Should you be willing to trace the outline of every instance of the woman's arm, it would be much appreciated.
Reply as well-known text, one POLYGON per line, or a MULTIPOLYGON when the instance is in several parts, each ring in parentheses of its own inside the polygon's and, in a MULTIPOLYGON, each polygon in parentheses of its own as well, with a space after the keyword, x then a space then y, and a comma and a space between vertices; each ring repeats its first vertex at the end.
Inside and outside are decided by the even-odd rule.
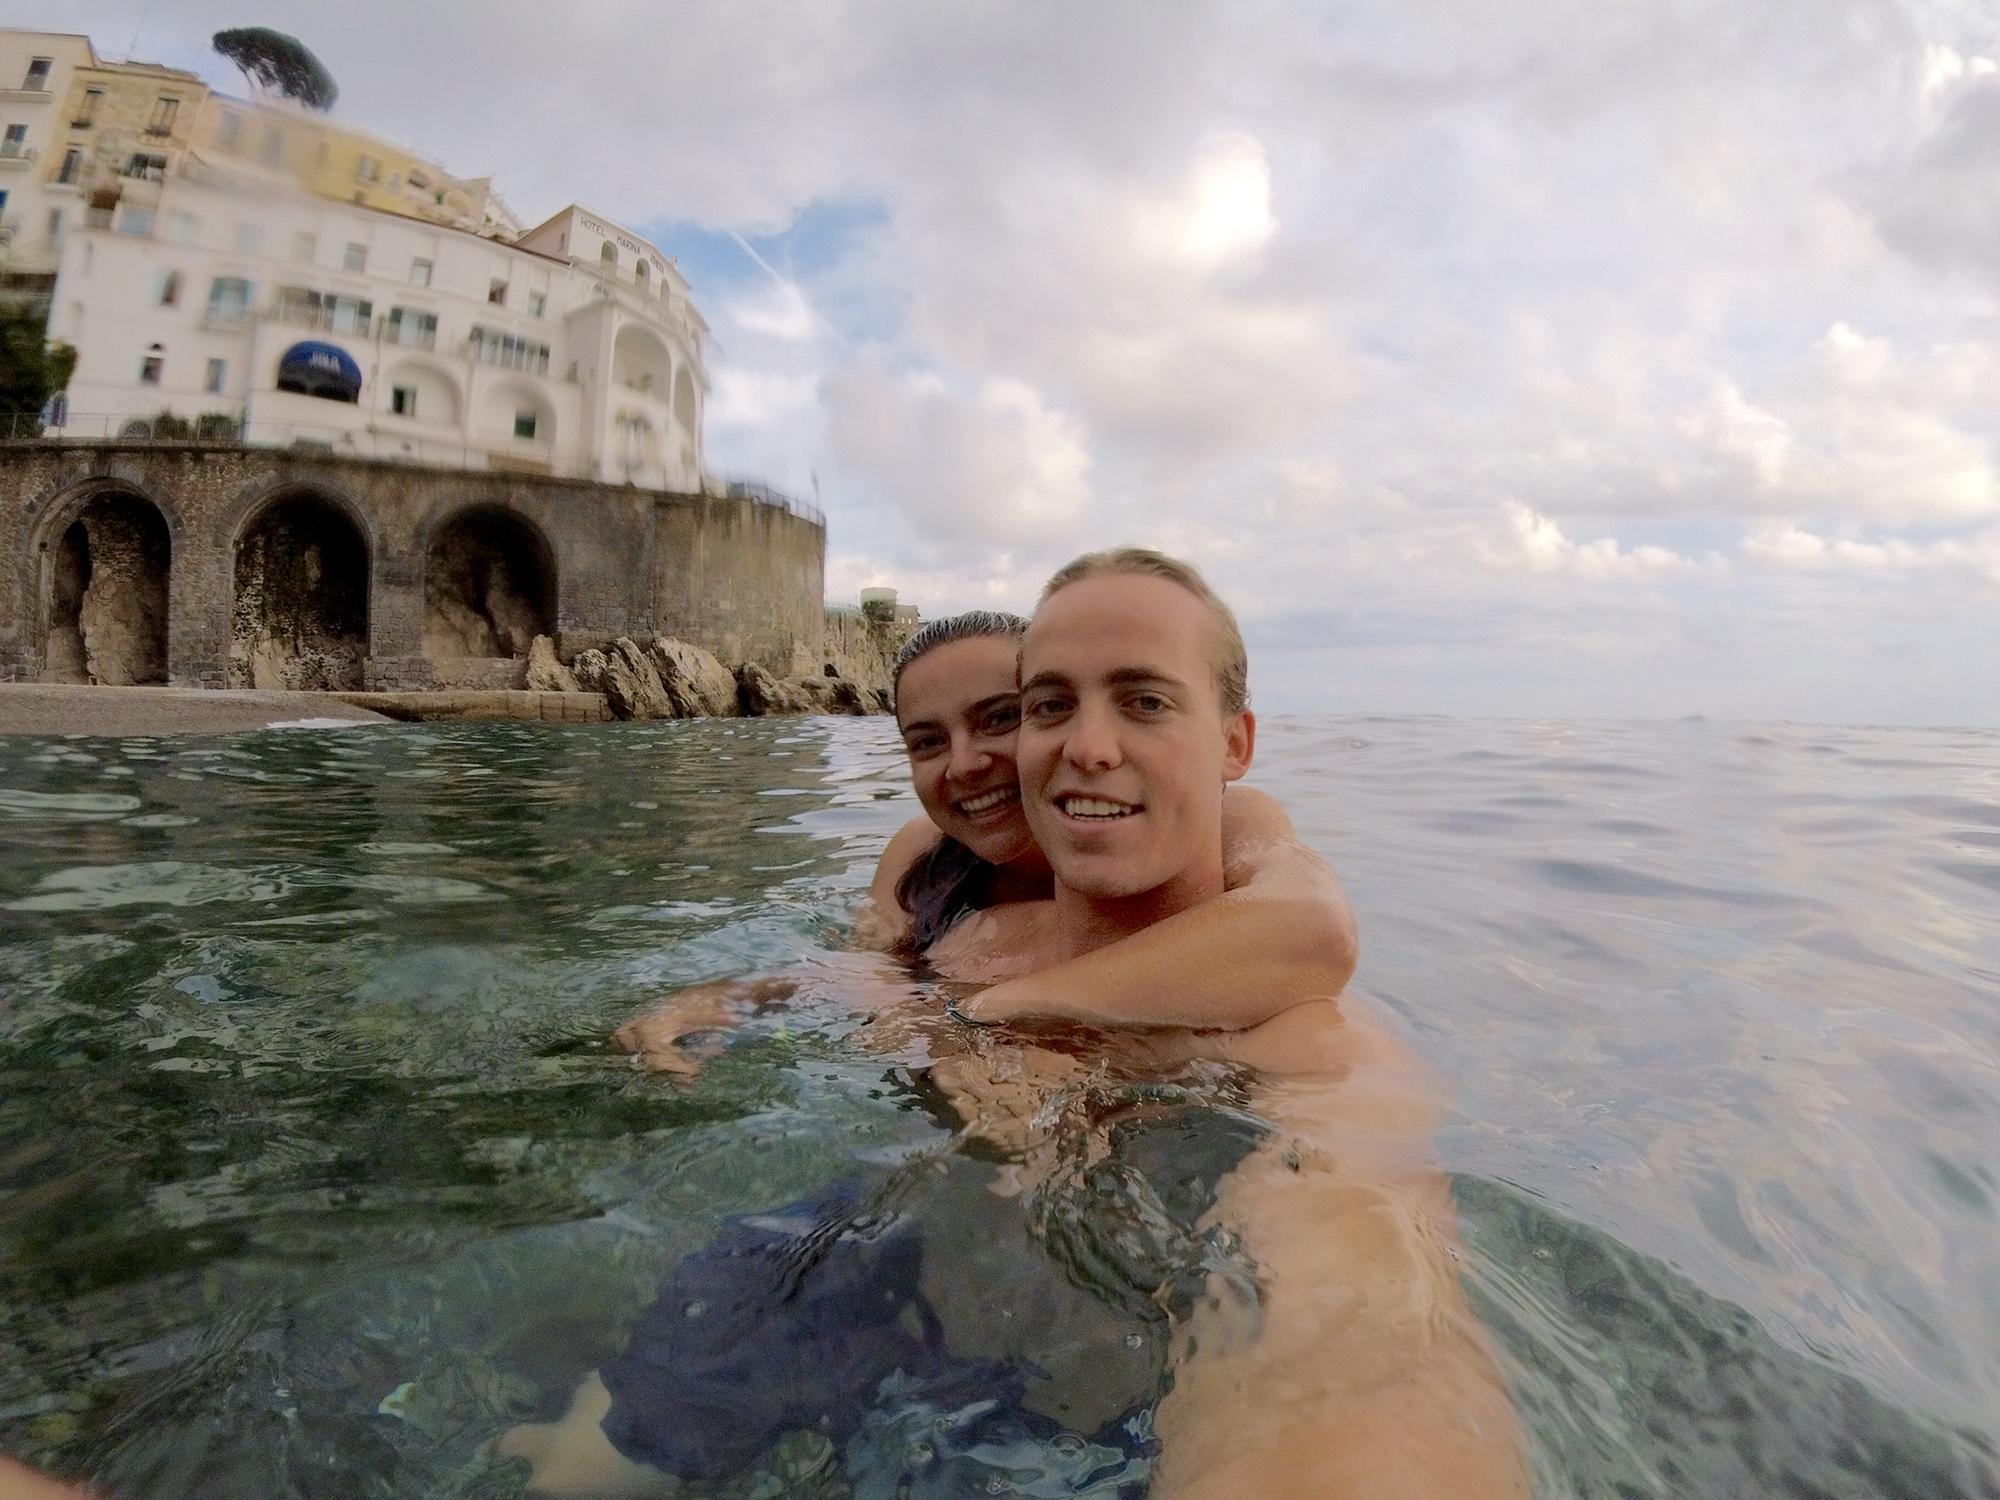
POLYGON ((961 1003, 966 1015, 989 1023, 1044 1016, 1093 1023, 1240 1029, 1260 1024, 1304 1001, 1338 995, 1354 972, 1358 944, 1353 914, 1337 878, 1325 862, 1300 843, 1282 806, 1255 789, 1232 787, 1224 800, 1224 852, 1228 891, 1109 946, 1025 977, 1004 981, 961 1003))

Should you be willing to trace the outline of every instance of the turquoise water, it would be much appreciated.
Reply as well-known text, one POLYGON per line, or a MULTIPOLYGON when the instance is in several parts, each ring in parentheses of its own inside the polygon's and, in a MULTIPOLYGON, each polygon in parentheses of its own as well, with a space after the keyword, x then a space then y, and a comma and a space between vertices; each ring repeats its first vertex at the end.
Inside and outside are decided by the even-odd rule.
MULTIPOLYGON (((518 1495, 523 1473, 489 1446, 513 1422, 551 1418, 652 1299, 664 1271, 723 1222, 855 1177, 875 1185, 956 1150, 913 1077, 856 1046, 849 1011, 822 992, 759 1022, 691 1085, 635 1072, 604 1038, 673 985, 825 958, 909 796, 887 721, 285 731, 218 739, 0 739, 0 1448, 144 1496, 518 1495)), ((1438 1145, 1460 1205, 1468 1286, 1499 1345, 1546 1495, 1992 1496, 2000 1493, 2000 733, 1348 719, 1265 723, 1256 775, 1346 876, 1363 928, 1362 988, 1449 1079, 1454 1103, 1438 1145)), ((762 1493, 841 1493, 837 1466, 806 1444, 786 1451, 762 1493)), ((1113 1243, 1144 1217, 1114 1195, 1068 1232, 1113 1243)), ((885 1422, 876 1448, 923 1439, 885 1422)))

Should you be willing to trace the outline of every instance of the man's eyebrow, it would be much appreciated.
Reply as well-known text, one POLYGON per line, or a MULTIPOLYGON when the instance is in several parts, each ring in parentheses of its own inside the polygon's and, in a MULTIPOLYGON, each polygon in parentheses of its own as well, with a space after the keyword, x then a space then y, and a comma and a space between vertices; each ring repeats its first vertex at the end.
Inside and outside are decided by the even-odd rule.
POLYGON ((1028 679, 1022 684, 1020 691, 1022 695, 1033 689, 1050 686, 1067 685, 1070 680, 1066 674, 1052 670, 1045 670, 1028 679))
POLYGON ((1105 680, 1113 685, 1124 686, 1151 684, 1159 684, 1177 687, 1185 686, 1183 680, 1174 674, 1161 669, 1142 667, 1127 667, 1114 670, 1106 674, 1105 680))
POLYGON ((974 717, 981 716, 997 706, 1004 704, 1018 704, 1019 691, 1009 690, 1002 693, 994 694, 971 705, 968 713, 974 717))

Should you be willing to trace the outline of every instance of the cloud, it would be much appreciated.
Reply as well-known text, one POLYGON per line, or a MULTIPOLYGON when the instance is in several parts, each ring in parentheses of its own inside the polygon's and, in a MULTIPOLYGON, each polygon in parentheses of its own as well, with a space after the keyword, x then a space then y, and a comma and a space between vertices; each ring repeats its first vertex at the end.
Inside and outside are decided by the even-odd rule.
MULTIPOLYGON (((1985 8, 1943 0, 1864 0, 1830 24, 1824 0, 1475 3, 1112 0, 1054 11, 996 1, 701 5, 609 0, 564 12, 562 46, 503 8, 358 0, 337 29, 304 0, 271 0, 262 19, 314 45, 343 84, 341 115, 426 147, 463 173, 489 171, 531 217, 575 197, 630 223, 696 225, 763 248, 713 261, 693 292, 714 327, 708 441, 715 466, 824 490, 831 590, 889 580, 927 611, 1030 599, 1045 569, 1086 546, 1139 539, 1183 549, 1273 630, 1271 679, 1318 703, 1317 651, 1397 664, 1361 679, 1398 705, 1532 702, 1536 711, 1746 711, 1783 679, 1792 713, 1961 716, 1975 657, 1956 638, 1999 628, 1986 561, 1999 511, 2000 76, 1985 8), (1601 675, 1549 672, 1549 654, 1588 641, 1601 675), (1855 674, 1780 669, 1824 659, 1830 641, 1852 648, 1855 674), (1884 639, 1902 651, 1894 672, 1867 668, 1884 639)), ((203 65, 210 32, 239 20, 221 0, 100 0, 99 39, 203 65)))

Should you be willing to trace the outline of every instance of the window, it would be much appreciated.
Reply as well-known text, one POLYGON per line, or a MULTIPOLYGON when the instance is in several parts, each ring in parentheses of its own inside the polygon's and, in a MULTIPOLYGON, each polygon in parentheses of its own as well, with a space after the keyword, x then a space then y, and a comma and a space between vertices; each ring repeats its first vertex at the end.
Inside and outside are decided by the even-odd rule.
POLYGON ((381 164, 379 159, 367 155, 363 155, 358 158, 356 173, 359 180, 365 183, 373 183, 379 180, 381 164))
POLYGON ((310 231, 295 231, 292 240, 292 258, 298 262, 311 263, 315 257, 317 245, 316 235, 310 231))
POLYGON ((238 327, 248 322, 252 287, 248 280, 235 277, 217 277, 212 281, 208 301, 207 321, 211 324, 226 327, 238 327))
POLYGON ((434 347, 438 320, 434 313, 400 306, 392 308, 385 322, 385 337, 391 342, 402 345, 427 349, 434 347))
POLYGON ((544 314, 546 303, 546 293, 539 291, 530 291, 527 298, 527 310, 530 316, 540 319, 544 314))
POLYGON ((483 363, 544 375, 548 372, 550 350, 547 345, 475 325, 470 334, 470 347, 473 358, 483 363))
POLYGON ((432 185, 427 176, 420 171, 414 169, 409 172, 408 182, 411 188, 420 191, 428 191, 432 185))
POLYGON ((347 242, 343 257, 343 269, 352 272, 364 272, 366 267, 367 247, 359 242, 347 242))
POLYGON ((642 290, 647 289, 650 285, 651 272, 648 263, 642 259, 637 264, 635 270, 636 281, 642 290))
POLYGON ((145 132, 154 136, 166 136, 171 135, 177 115, 180 101, 175 97, 162 96, 157 100, 145 132))
POLYGON ((26 136, 28 128, 26 124, 16 124, 5 127, 4 139, 0 139, 0 157, 15 159, 23 157, 26 152, 26 136))
POLYGON ((409 279, 412 286, 428 287, 432 282, 433 262, 426 258, 413 258, 409 279))
POLYGON ((77 117, 72 121, 72 128, 88 128, 94 123, 95 117, 104 95, 103 89, 87 89, 77 117))
POLYGON ((262 143, 262 155, 267 164, 276 166, 283 163, 285 152, 285 141, 283 131, 276 124, 267 124, 262 143))
POLYGON ((83 163, 83 152, 80 147, 67 149, 56 179, 60 184, 75 184, 80 180, 83 163))
POLYGON ((139 378, 141 384, 157 386, 161 383, 163 370, 164 352, 162 345, 156 343, 151 345, 143 358, 139 378))
POLYGON ((120 211, 116 227, 119 233, 134 237, 149 237, 153 234, 155 215, 153 209, 134 206, 128 206, 120 211))
POLYGON ((167 157, 152 153, 134 153, 129 158, 121 174, 128 178, 156 181, 163 181, 167 168, 167 157))
POLYGON ((224 148, 234 150, 238 143, 241 127, 242 117, 234 112, 224 112, 218 128, 218 143, 224 148))
POLYGON ((392 192, 400 189, 402 182, 402 175, 399 173, 391 173, 388 180, 388 187, 392 192))
POLYGON ((196 216, 182 210, 174 210, 169 213, 167 223, 167 237, 175 243, 188 244, 194 242, 199 233, 200 221, 196 216))
POLYGON ((413 419, 417 414, 417 392, 414 387, 403 385, 394 385, 391 394, 391 409, 393 414, 413 419))
POLYGON ((516 439, 535 440, 538 422, 537 413, 531 410, 521 410, 516 413, 513 432, 516 439))
POLYGON ((159 306, 168 307, 177 305, 181 287, 181 276, 177 270, 168 269, 161 272, 157 279, 157 302, 159 306))
POLYGON ((239 254, 254 255, 260 253, 262 241, 262 231, 259 226, 252 224, 238 224, 236 236, 236 248, 239 254))
POLYGON ((206 362, 204 389, 206 393, 222 393, 227 373, 227 361, 219 358, 209 358, 206 362))
POLYGON ((22 87, 23 91, 38 92, 46 90, 52 66, 52 58, 36 57, 31 59, 22 87))
POLYGON ((351 296, 336 295, 326 299, 329 318, 328 326, 335 332, 365 335, 369 332, 372 320, 372 302, 351 296))
POLYGON ((64 215, 61 207, 49 210, 47 221, 47 240, 53 248, 62 244, 64 215))
POLYGON ((488 303, 505 307, 509 286, 508 281, 502 278, 494 278, 489 281, 488 303))
POLYGON ((608 241, 602 244, 600 248, 600 261, 601 265, 615 270, 619 264, 617 248, 608 241))
POLYGON ((347 295, 323 294, 311 288, 288 286, 279 289, 275 313, 281 321, 296 325, 344 333, 368 334, 372 318, 372 301, 347 295))

